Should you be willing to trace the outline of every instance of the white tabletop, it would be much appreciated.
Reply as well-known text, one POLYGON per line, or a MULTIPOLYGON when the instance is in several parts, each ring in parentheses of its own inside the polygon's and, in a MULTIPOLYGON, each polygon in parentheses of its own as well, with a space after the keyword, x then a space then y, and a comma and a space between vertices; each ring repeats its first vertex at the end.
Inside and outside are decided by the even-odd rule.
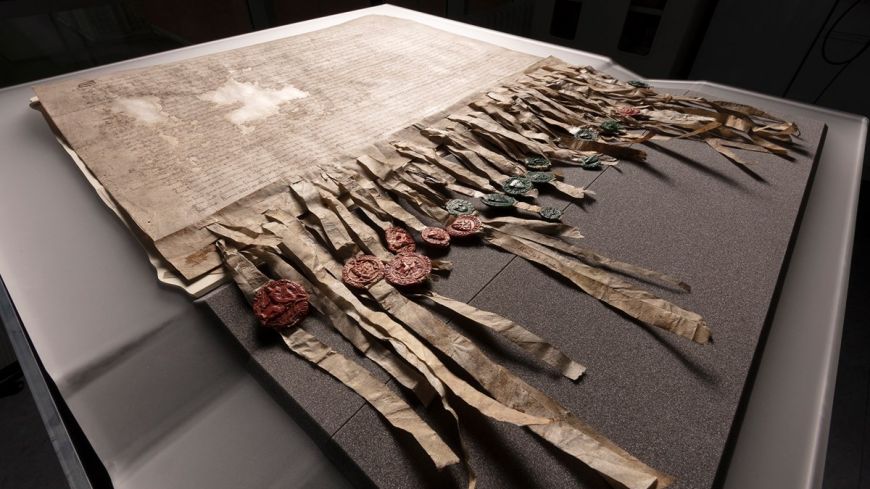
MULTIPOLYGON (((246 358, 206 313, 198 309, 182 294, 158 284, 145 254, 116 217, 105 207, 57 143, 40 115, 26 106, 32 93, 27 85, 0 90, 0 141, 4 150, 0 165, 0 273, 37 354, 118 488, 348 487, 346 482, 294 420, 250 374, 246 358)), ((652 85, 678 91, 693 90, 824 121, 830 126, 773 322, 762 354, 732 458, 725 472, 725 488, 818 488, 821 484, 845 300, 867 119, 703 82, 654 81, 652 85)), ((440 29, 541 56, 554 55, 572 63, 590 65, 624 79, 638 77, 603 57, 491 31, 391 6, 380 6, 212 42, 67 75, 76 77, 173 61, 316 30, 369 14, 382 14, 411 19, 440 29)), ((0 308, 7 319, 12 310, 0 308)))

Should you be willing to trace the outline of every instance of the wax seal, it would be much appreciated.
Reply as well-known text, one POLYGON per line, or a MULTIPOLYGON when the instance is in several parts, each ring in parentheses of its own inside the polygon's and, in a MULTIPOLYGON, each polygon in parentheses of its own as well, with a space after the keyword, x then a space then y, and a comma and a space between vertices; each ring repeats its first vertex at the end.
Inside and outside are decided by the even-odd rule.
POLYGON ((621 106, 616 109, 617 114, 623 117, 635 117, 641 114, 640 110, 634 107, 630 106, 621 106))
POLYGON ((444 248, 450 246, 450 235, 445 229, 437 227, 426 227, 421 233, 421 237, 424 242, 431 246, 444 248))
POLYGON ((486 205, 490 207, 502 208, 506 207, 510 207, 514 206, 516 202, 515 198, 505 194, 497 193, 489 193, 491 194, 486 194, 481 197, 481 201, 486 205))
POLYGON ((555 180, 556 178, 555 174, 551 172, 529 172, 524 176, 527 178, 534 184, 543 184, 551 182, 555 180))
POLYGON ((306 317, 309 311, 308 294, 301 284, 285 279, 271 281, 257 290, 253 303, 253 312, 262 325, 270 328, 279 329, 293 326, 306 317))
POLYGON ((372 255, 359 255, 347 261, 342 270, 342 281, 350 287, 361 289, 367 289, 379 281, 384 278, 384 266, 380 259, 372 255))
POLYGON ((387 264, 385 274, 388 283, 398 286, 411 286, 418 285, 424 282, 431 273, 431 262, 428 257, 415 253, 408 253, 397 256, 387 264))
POLYGON ((615 134, 619 133, 622 129, 622 125, 616 120, 609 119, 602 122, 599 127, 602 132, 606 134, 615 134))
POLYGON ((546 170, 550 168, 551 164, 550 160, 546 156, 540 155, 535 155, 533 156, 527 157, 522 161, 526 167, 531 170, 546 170))
POLYGON ((579 162, 581 167, 586 170, 600 170, 602 166, 598 155, 588 155, 580 158, 579 162))
POLYGON ((457 238, 466 237, 478 233, 482 227, 482 224, 480 220, 477 216, 458 216, 454 221, 447 226, 447 232, 451 235, 449 236, 457 238))
POLYGON ((465 215, 472 214, 476 211, 472 203, 466 200, 462 199, 453 199, 448 201, 445 205, 446 210, 453 215, 465 215))
POLYGON ((581 129, 574 134, 575 139, 588 140, 597 140, 599 135, 598 131, 592 128, 587 127, 581 129))
POLYGON ((416 249, 416 244, 412 236, 405 229, 397 227, 390 227, 385 230, 385 236, 387 244, 387 248, 394 253, 414 252, 416 249))
POLYGON ((546 220, 551 221, 557 221, 561 219, 563 213, 560 209, 552 207, 543 207, 539 212, 540 217, 546 220))
POLYGON ((510 195, 521 195, 526 193, 531 190, 533 186, 531 181, 527 178, 519 176, 513 176, 504 181, 501 185, 504 192, 510 195))
POLYGON ((647 82, 640 80, 631 80, 626 83, 636 88, 650 88, 650 86, 647 82))

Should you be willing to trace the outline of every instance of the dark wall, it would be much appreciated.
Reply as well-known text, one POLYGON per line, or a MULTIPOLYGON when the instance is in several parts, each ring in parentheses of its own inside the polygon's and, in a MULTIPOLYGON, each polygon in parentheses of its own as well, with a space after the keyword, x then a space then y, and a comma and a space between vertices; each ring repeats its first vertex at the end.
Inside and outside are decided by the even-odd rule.
MULTIPOLYGON (((264 0, 0 0, 0 86, 13 84, 182 46, 370 6, 383 2, 358 0, 322 0, 318 1, 264 0)), ((650 78, 687 75, 697 45, 716 0, 396 0, 396 5, 502 31, 607 55, 650 78)))
POLYGON ((205 42, 261 29, 371 6, 374 2, 362 0, 328 0, 300 2, 289 0, 0 0, 0 87, 12 85, 197 43, 205 42))
POLYGON ((690 73, 691 78, 713 81, 865 115, 870 115, 870 53, 867 49, 870 38, 870 0, 726 0, 720 1, 690 73), (854 57, 854 61, 839 65, 830 63, 846 61, 854 57))
MULTIPOLYGON (((397 5, 516 34, 602 54, 647 77, 704 79, 862 114, 870 114, 870 90, 865 89, 870 73, 870 0, 396 0, 397 5), (853 58, 848 64, 831 64, 853 58)), ((289 1, 285 0, 0 0, 0 87, 188 45, 365 7, 382 2, 359 0, 289 1)))

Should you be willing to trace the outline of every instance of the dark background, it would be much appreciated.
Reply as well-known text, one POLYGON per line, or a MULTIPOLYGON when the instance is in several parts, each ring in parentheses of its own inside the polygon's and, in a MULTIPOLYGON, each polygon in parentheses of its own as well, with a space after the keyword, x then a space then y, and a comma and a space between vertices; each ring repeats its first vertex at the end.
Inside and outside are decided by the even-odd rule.
MULTIPOLYGON (((391 3, 428 13, 609 56, 622 65, 648 78, 687 78, 713 81, 866 115, 870 113, 867 77, 870 72, 870 55, 865 54, 870 44, 870 0, 405 0, 391 3)), ((7 86, 152 53, 383 3, 358 0, 327 0, 299 2, 288 0, 0 0, 0 86, 7 86)))
MULTIPOLYGON (((870 117, 870 0, 404 0, 390 3, 448 18, 604 55, 644 77, 707 80, 870 117)), ((162 51, 383 3, 354 0, 293 1, 289 0, 0 0, 0 88, 162 51)), ((862 253, 870 242, 867 193, 862 192, 859 214, 825 474, 824 489, 870 488, 870 331, 868 327, 868 258, 862 253)), ((62 473, 28 391, 4 337, 0 333, 0 488, 65 487, 62 473)))

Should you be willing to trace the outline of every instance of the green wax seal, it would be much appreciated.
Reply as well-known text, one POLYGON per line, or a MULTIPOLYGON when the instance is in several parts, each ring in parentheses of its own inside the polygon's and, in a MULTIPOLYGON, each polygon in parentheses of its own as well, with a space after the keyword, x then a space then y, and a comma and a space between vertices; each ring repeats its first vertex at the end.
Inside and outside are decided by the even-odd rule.
POLYGON ((575 139, 590 140, 598 140, 598 131, 592 128, 587 127, 581 129, 574 135, 575 139))
POLYGON ((606 134, 615 134, 620 132, 622 128, 621 124, 615 120, 609 119, 602 122, 599 126, 602 132, 606 134))
POLYGON ((521 195, 526 193, 531 190, 533 186, 531 180, 525 177, 515 176, 507 179, 501 184, 505 193, 511 195, 521 195))
POLYGON ((647 82, 640 80, 631 80, 626 83, 636 88, 650 88, 650 86, 647 82))
POLYGON ((602 166, 599 157, 596 155, 591 155, 589 156, 584 156, 579 160, 581 168, 588 170, 600 170, 602 166))
POLYGON ((527 178, 534 184, 541 184, 548 183, 552 181, 556 178, 555 174, 551 172, 527 172, 525 176, 527 178))
POLYGON ((505 194, 496 193, 486 194, 480 200, 486 205, 492 207, 502 208, 507 207, 512 207, 516 203, 516 199, 510 196, 505 194))
POLYGON ((448 212, 453 215, 469 215, 474 213, 475 209, 472 203, 466 200, 462 199, 452 199, 445 204, 445 207, 448 212))
POLYGON ((526 157, 523 162, 526 167, 531 170, 546 170, 550 168, 551 164, 550 160, 546 157, 542 155, 536 155, 534 156, 526 157))
POLYGON ((551 221, 556 221, 560 220, 562 215, 562 211, 556 208, 552 207, 543 207, 539 212, 540 217, 546 220, 551 221))

